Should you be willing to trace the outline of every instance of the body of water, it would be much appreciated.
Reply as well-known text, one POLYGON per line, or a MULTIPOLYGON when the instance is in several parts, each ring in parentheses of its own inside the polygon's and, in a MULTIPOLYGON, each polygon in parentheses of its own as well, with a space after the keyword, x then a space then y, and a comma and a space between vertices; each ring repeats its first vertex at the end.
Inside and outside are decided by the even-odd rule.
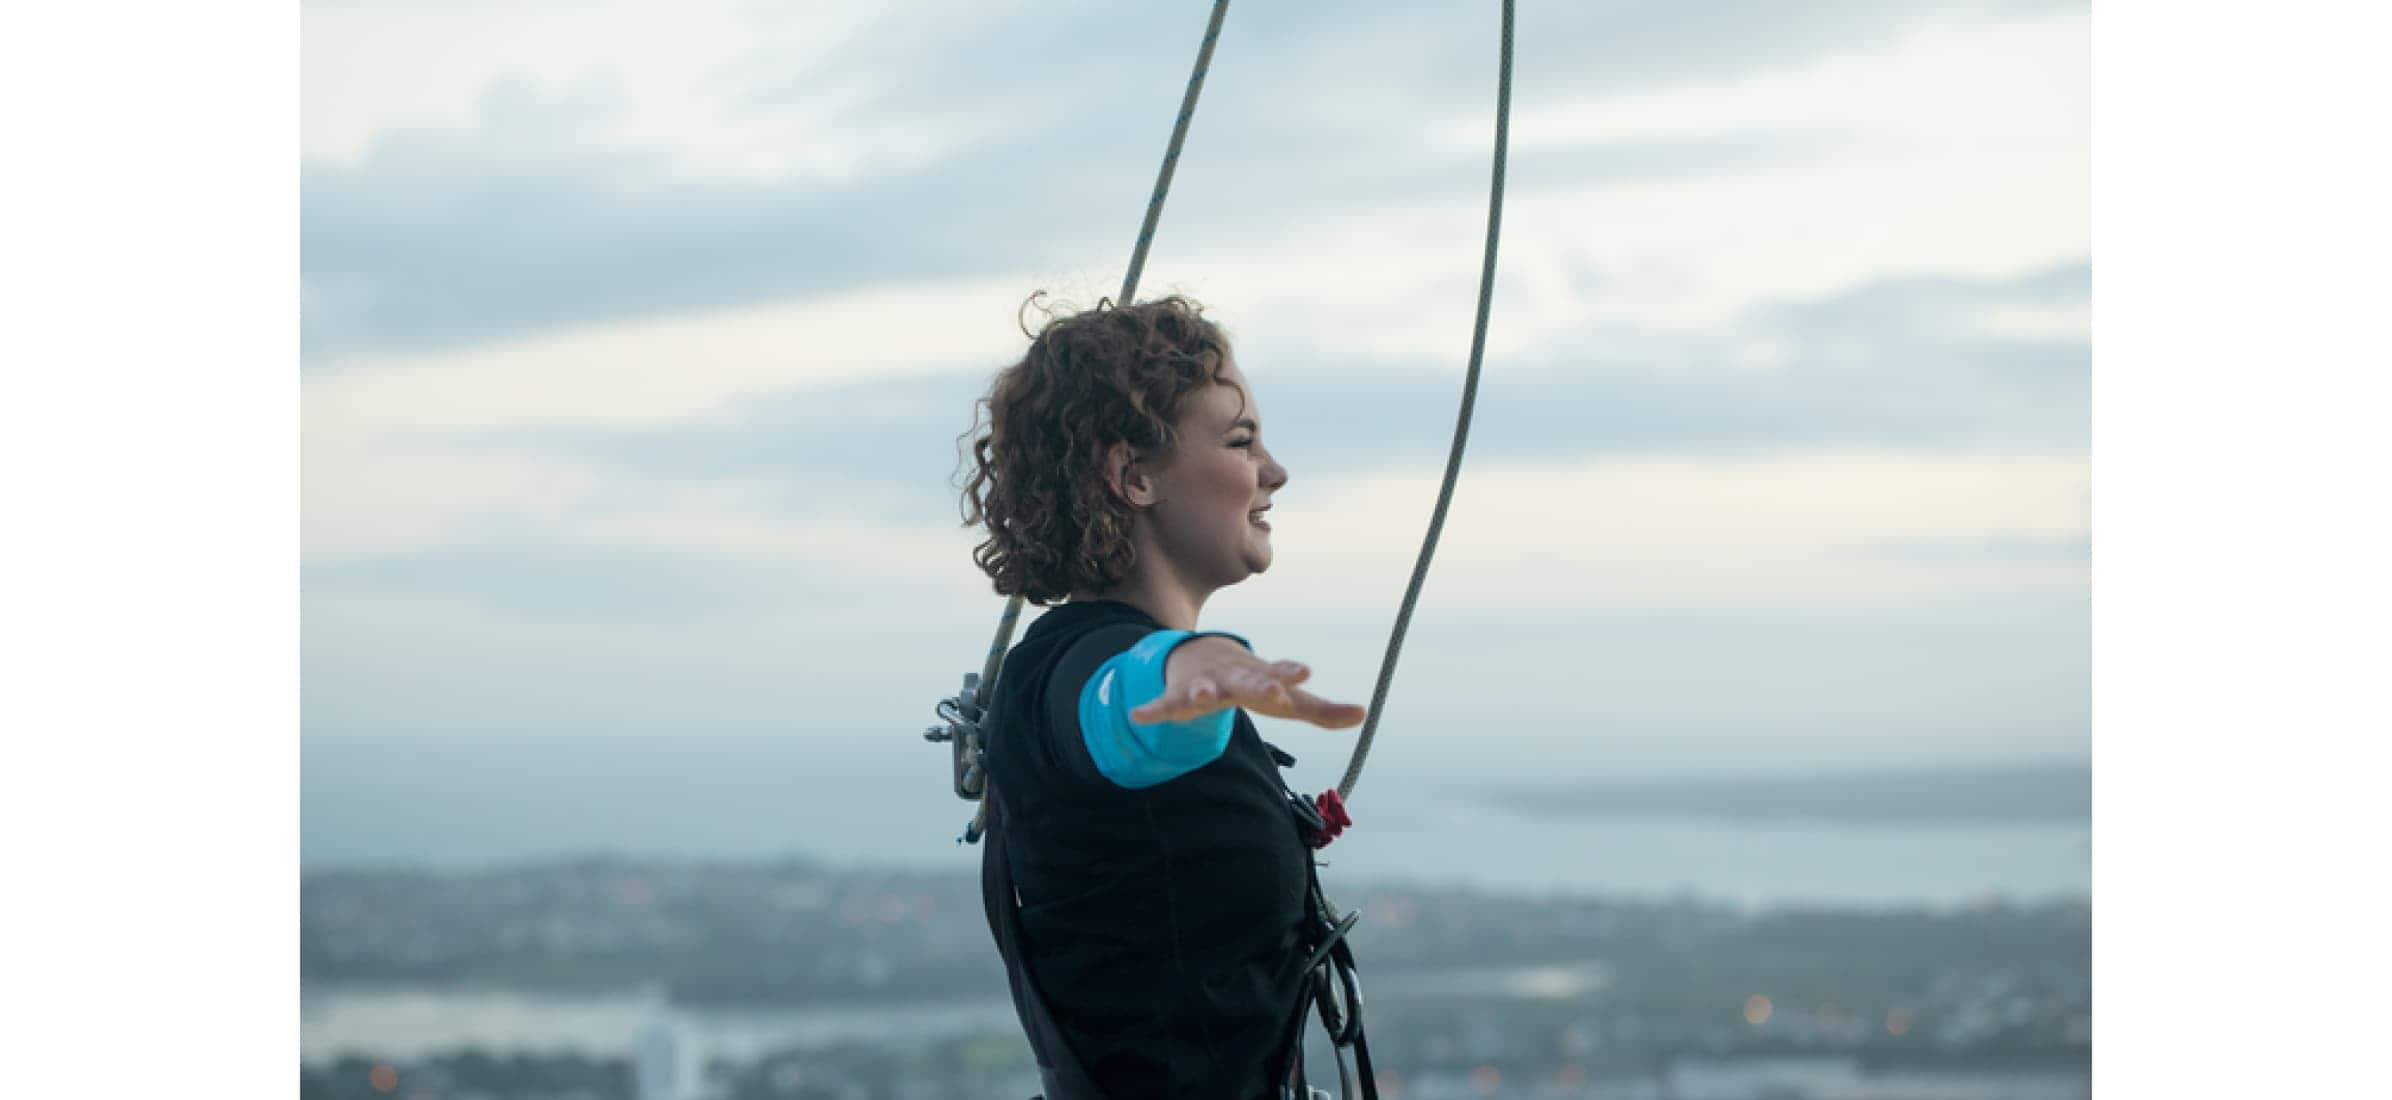
MULTIPOLYGON (((862 746, 798 737, 309 738, 303 741, 302 858, 306 866, 404 865, 463 869, 592 852, 708 860, 803 856, 842 866, 909 866, 976 874, 977 850, 955 844, 971 807, 949 793, 943 746, 879 743, 862 746)), ((1487 793, 1508 776, 1553 783, 1551 761, 1483 762, 1476 772, 1412 768, 1382 748, 1351 806, 1358 824, 1325 853, 1330 881, 1388 880, 1531 893, 1556 891, 1649 897, 1684 894, 1747 905, 1950 906, 1998 897, 2027 900, 2090 894, 2090 822, 2079 818, 1992 820, 1763 818, 1644 806, 1623 814, 1527 812, 1487 793)), ((1303 790, 1334 785, 1343 756, 1325 752, 1295 769, 1303 790)))

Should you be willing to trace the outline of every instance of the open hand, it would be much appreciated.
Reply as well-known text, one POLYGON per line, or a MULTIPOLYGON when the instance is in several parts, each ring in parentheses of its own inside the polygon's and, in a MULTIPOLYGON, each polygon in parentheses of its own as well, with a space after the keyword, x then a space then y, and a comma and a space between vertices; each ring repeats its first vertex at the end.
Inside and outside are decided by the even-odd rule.
POLYGON ((1161 696, 1130 711, 1130 720, 1143 724, 1182 722, 1229 707, 1243 707, 1252 712, 1336 729, 1349 728, 1363 722, 1369 710, 1363 705, 1330 702, 1297 687, 1310 678, 1310 669, 1296 661, 1263 661, 1232 639, 1204 636, 1175 647, 1165 667, 1166 688, 1161 696))

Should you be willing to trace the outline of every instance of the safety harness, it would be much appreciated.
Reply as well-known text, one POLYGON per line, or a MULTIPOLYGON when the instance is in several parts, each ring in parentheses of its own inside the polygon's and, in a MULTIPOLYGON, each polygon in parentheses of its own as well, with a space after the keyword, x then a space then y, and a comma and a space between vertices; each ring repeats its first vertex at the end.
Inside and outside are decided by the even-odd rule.
MULTIPOLYGON (((1283 1060, 1274 1100, 1314 1100, 1303 1066, 1308 1004, 1315 1009, 1335 1053, 1342 1097, 1377 1100, 1376 1082, 1361 1014, 1362 997, 1348 934, 1360 918, 1359 912, 1338 913, 1328 902, 1319 883, 1317 859, 1307 856, 1308 906, 1298 943, 1307 953, 1302 990, 1291 1006, 1279 1046, 1283 1060)), ((1004 805, 995 783, 983 783, 982 890, 985 914, 1003 960, 1016 1013, 1030 1042, 1042 1083, 1042 1100, 1110 1100, 1075 1055, 1026 962, 1017 893, 1004 839, 1004 805)), ((1281 786, 1298 836, 1312 849, 1324 848, 1351 819, 1345 817, 1334 790, 1310 802, 1287 788, 1283 778, 1281 786), (1334 824, 1322 815, 1320 798, 1337 807, 1344 824, 1334 824)), ((1294 757, 1268 742, 1264 743, 1282 771, 1295 763, 1294 757)))

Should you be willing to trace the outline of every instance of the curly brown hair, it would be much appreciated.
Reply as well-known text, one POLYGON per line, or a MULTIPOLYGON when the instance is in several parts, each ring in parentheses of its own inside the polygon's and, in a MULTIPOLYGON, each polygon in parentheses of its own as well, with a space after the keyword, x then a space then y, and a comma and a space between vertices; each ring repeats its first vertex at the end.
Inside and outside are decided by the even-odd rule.
MULTIPOLYGON (((1103 459, 1113 443, 1126 443, 1141 460, 1167 461, 1179 443, 1175 425, 1186 397, 1216 383, 1230 354, 1227 338, 1194 301, 1176 295, 1122 307, 1102 299, 1095 308, 1050 317, 1020 361, 1001 370, 974 409, 974 424, 957 441, 972 441, 967 461, 974 467, 962 491, 963 526, 985 525, 988 537, 973 549, 974 562, 992 579, 996 594, 1046 606, 1079 591, 1103 591, 1127 577, 1137 558, 1129 536, 1133 507, 1110 490, 1103 459)), ((1025 308, 1044 297, 1034 293, 1025 308)))

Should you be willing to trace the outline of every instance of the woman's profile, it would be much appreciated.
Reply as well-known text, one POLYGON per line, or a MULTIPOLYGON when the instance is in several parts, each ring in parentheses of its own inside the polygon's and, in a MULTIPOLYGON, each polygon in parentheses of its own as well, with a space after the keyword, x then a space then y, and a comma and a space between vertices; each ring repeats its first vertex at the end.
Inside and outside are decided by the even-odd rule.
POLYGON ((1241 1100, 1279 1095, 1305 996, 1310 855, 1279 772, 1283 757, 1260 739, 1247 711, 1339 729, 1362 723, 1364 706, 1326 701, 1301 688, 1310 671, 1296 661, 1264 659, 1244 637, 1198 626, 1208 597, 1267 569, 1273 557, 1266 511, 1289 476, 1263 443, 1261 408, 1222 331, 1191 302, 1173 297, 1056 316, 1036 335, 1022 359, 999 372, 983 399, 988 429, 972 441, 963 515, 987 533, 973 555, 999 594, 1047 607, 1005 658, 990 708, 986 750, 990 915, 1053 1100, 1091 1096, 1241 1100))

